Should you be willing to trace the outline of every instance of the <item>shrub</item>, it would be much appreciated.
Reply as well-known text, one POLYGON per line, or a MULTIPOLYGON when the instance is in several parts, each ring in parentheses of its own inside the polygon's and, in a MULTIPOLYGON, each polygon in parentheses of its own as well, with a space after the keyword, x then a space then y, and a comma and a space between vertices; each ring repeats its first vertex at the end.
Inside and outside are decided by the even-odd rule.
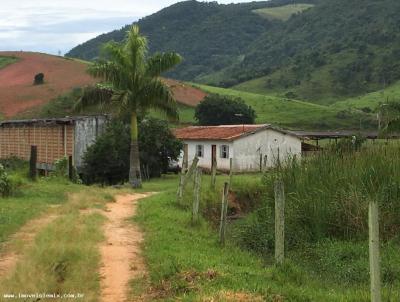
POLYGON ((5 197, 5 196, 9 196, 12 192, 12 182, 11 182, 7 173, 3 165, 1 163, 0 166, 0 196, 5 197))
POLYGON ((34 85, 39 85, 44 84, 44 75, 43 73, 39 73, 35 75, 34 80, 34 85))
MULTIPOLYGON (((128 180, 129 172, 130 138, 130 127, 119 121, 113 121, 108 126, 104 134, 99 137, 93 146, 88 148, 84 158, 83 178, 86 183, 94 183, 113 184, 122 183, 128 180)), ((149 177, 158 177, 167 170, 169 160, 176 160, 180 154, 182 147, 182 143, 176 139, 170 130, 167 122, 153 118, 149 118, 141 121, 139 125, 139 145, 142 173, 149 177)))
POLYGON ((242 124, 254 124, 256 116, 255 111, 240 98, 234 98, 227 96, 222 96, 217 94, 213 94, 208 96, 195 108, 195 117, 200 125, 242 124))

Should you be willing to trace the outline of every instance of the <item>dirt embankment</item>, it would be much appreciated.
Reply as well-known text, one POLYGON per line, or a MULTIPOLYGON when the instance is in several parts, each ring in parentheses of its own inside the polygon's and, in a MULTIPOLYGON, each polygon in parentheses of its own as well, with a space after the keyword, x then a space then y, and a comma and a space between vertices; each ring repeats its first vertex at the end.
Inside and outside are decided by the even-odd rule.
MULTIPOLYGON (((71 59, 39 53, 27 52, 0 52, 0 56, 12 56, 18 58, 18 61, 5 67, 0 70, 0 114, 7 118, 11 118, 16 115, 45 104, 60 95, 64 94, 77 87, 82 87, 96 83, 97 80, 88 75, 86 71, 88 65, 84 62, 71 59), (44 84, 40 85, 33 85, 34 76, 39 73, 44 73, 44 84)), ((187 84, 165 78, 165 83, 171 88, 177 101, 185 105, 193 107, 203 100, 206 95, 206 93, 187 84)))

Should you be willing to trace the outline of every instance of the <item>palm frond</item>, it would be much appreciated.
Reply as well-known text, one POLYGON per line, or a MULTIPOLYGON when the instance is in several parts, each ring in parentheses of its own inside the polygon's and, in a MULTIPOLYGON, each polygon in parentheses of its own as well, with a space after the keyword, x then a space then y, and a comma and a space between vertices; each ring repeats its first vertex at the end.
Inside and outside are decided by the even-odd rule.
POLYGON ((175 121, 179 120, 179 116, 178 111, 176 100, 174 99, 173 95, 168 86, 167 86, 158 79, 152 79, 146 84, 143 91, 144 95, 143 96, 146 102, 141 104, 142 111, 148 108, 152 108, 160 111, 166 115, 170 119, 175 121))
POLYGON ((84 109, 92 107, 98 107, 102 111, 111 101, 113 95, 113 91, 109 86, 99 85, 93 86, 88 86, 84 88, 82 94, 79 99, 75 103, 73 109, 74 112, 82 112, 84 109))
POLYGON ((157 77, 161 75, 163 73, 170 70, 180 63, 182 61, 182 57, 178 54, 173 52, 169 53, 159 53, 148 59, 146 69, 146 75, 150 77, 157 77))
POLYGON ((140 34, 139 28, 137 25, 133 25, 127 33, 127 38, 125 44, 124 50, 127 55, 128 53, 128 62, 129 62, 127 67, 133 72, 130 73, 144 73, 145 69, 145 60, 148 50, 148 42, 146 38, 140 34))

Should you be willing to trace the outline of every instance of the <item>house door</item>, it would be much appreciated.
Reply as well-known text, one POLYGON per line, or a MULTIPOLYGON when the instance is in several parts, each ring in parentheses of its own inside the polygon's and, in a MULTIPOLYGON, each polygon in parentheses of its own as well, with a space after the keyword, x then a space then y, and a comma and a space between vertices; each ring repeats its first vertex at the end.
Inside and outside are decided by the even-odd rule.
POLYGON ((215 164, 216 166, 216 145, 212 145, 211 152, 211 167, 215 166, 213 165, 215 164))

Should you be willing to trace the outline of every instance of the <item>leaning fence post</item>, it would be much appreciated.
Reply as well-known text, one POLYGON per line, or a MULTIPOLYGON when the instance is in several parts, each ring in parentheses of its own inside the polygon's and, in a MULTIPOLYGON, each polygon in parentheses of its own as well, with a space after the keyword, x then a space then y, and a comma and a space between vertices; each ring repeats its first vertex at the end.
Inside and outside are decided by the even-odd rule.
POLYGON ((29 175, 32 180, 36 180, 37 174, 37 146, 33 145, 32 144, 31 149, 30 156, 29 175))
POLYGON ((197 165, 199 160, 198 157, 195 157, 189 169, 186 174, 181 173, 181 175, 177 193, 177 202, 178 204, 181 203, 183 197, 183 193, 185 186, 187 182, 190 178, 194 171, 197 165))
POLYGON ((227 220, 228 197, 229 191, 229 186, 228 182, 225 182, 224 185, 222 197, 221 208, 220 227, 219 233, 220 237, 220 243, 221 245, 225 245, 226 224, 227 220))
POLYGON ((369 204, 369 247, 370 269, 371 293, 371 302, 381 302, 381 290, 380 267, 379 239, 379 207, 377 201, 370 201, 369 204))
POLYGON ((193 205, 192 218, 192 222, 193 224, 199 221, 199 206, 200 202, 201 186, 201 180, 202 172, 201 168, 197 168, 196 170, 194 180, 195 178, 194 193, 193 205))
POLYGON ((212 159, 211 176, 211 186, 214 190, 215 189, 216 183, 217 166, 217 162, 215 158, 212 159))
POLYGON ((275 198, 275 259, 278 264, 282 263, 284 259, 284 213, 285 201, 284 188, 284 184, 282 180, 276 180, 274 184, 275 198))

